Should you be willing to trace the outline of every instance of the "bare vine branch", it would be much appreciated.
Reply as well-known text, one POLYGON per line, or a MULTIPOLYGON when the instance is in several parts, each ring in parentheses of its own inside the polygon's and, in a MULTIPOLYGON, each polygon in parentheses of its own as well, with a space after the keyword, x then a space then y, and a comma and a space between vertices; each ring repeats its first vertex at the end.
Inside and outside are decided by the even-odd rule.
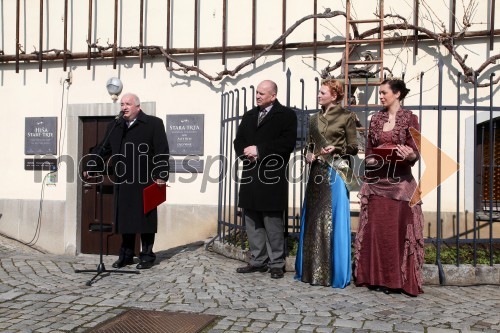
MULTIPOLYGON (((313 18, 326 19, 341 16, 347 17, 344 11, 332 11, 328 8, 322 13, 312 14, 303 17, 290 26, 286 31, 258 53, 239 64, 231 70, 225 69, 214 75, 210 74, 196 66, 188 65, 178 60, 163 47, 154 45, 144 46, 118 47, 108 41, 106 46, 99 45, 99 40, 93 43, 87 40, 87 45, 95 50, 93 54, 102 56, 110 50, 115 50, 117 55, 132 54, 137 54, 142 51, 146 54, 155 54, 159 53, 176 67, 171 65, 167 67, 167 71, 180 71, 186 74, 194 72, 210 81, 220 81, 226 76, 234 76, 244 68, 250 65, 260 58, 279 46, 294 30, 304 22, 313 18)), ((384 25, 384 31, 402 30, 415 31, 432 39, 447 49, 464 73, 464 82, 474 83, 477 76, 491 66, 495 66, 496 61, 500 59, 500 54, 494 55, 489 58, 476 69, 474 69, 466 64, 467 54, 462 55, 457 52, 454 41, 464 37, 465 32, 471 25, 471 18, 477 6, 473 0, 466 11, 466 16, 463 20, 464 26, 462 30, 452 35, 442 26, 442 32, 435 32, 423 27, 411 24, 403 17, 397 14, 386 14, 383 18, 394 18, 398 22, 384 25)), ((378 27, 360 33, 355 23, 351 23, 354 38, 360 40, 366 39, 380 32, 378 27)), ((341 67, 346 56, 344 52, 340 60, 324 68, 321 72, 322 77, 329 76, 331 72, 341 67)), ((64 50, 53 49, 42 51, 31 52, 35 55, 53 53, 57 55, 65 52, 64 50)), ((349 51, 351 53, 355 51, 359 45, 352 45, 349 51)), ((21 45, 17 45, 21 54, 25 54, 21 45)), ((487 87, 489 83, 478 84, 478 87, 487 87)), ((500 78, 492 82, 497 85, 500 78)), ((66 54, 72 54, 67 50, 66 54)))
MULTIPOLYGON (((244 68, 251 64, 277 46, 299 26, 304 22, 313 18, 332 18, 338 16, 346 16, 346 13, 341 11, 332 11, 328 8, 322 13, 308 15, 298 20, 271 44, 267 45, 262 51, 238 65, 232 70, 225 69, 214 76, 209 74, 198 67, 187 65, 178 60, 167 52, 167 50, 161 46, 146 46, 142 49, 155 49, 160 51, 165 58, 179 66, 179 68, 167 67, 167 70, 172 71, 181 71, 185 73, 195 72, 211 81, 219 81, 225 76, 234 76, 244 68)), ((356 28, 354 29, 355 35, 359 34, 356 28)), ((125 48, 119 48, 118 51, 123 51, 125 48)))

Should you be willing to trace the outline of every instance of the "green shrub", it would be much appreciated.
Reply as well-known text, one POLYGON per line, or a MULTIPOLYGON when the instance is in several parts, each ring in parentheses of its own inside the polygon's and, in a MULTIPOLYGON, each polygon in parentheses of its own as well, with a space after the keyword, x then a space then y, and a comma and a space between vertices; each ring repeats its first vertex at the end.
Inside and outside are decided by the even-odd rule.
MULTIPOLYGON (((440 257, 442 264, 456 264, 457 250, 456 245, 441 244, 440 257)), ((474 264, 474 248, 472 244, 460 244, 458 254, 460 264, 474 264)), ((477 264, 481 264, 490 265, 490 252, 489 245, 481 244, 476 244, 476 260, 477 264)), ((436 264, 437 248, 435 244, 426 244, 425 249, 425 263, 432 264, 436 264)), ((500 247, 498 244, 493 247, 493 264, 500 264, 500 247)))
MULTIPOLYGON (((448 245, 442 242, 440 252, 441 264, 456 264, 456 257, 457 253, 455 245, 448 245)), ((459 254, 460 264, 474 264, 474 249, 472 244, 460 244, 459 249, 459 254)), ((235 247, 242 248, 242 243, 244 249, 248 249, 248 240, 245 232, 242 237, 240 233, 241 232, 237 231, 231 233, 225 237, 224 242, 234 245, 235 247)), ((476 244, 476 260, 477 264, 490 265, 489 249, 489 245, 481 244, 476 244)), ((436 264, 437 246, 430 243, 425 245, 424 252, 424 260, 426 264, 436 264)), ((296 256, 299 242, 297 237, 288 237, 287 242, 288 256, 296 256)), ((496 244, 493 248, 493 264, 500 264, 500 244, 496 244)), ((354 253, 354 247, 352 246, 352 253, 354 253)))

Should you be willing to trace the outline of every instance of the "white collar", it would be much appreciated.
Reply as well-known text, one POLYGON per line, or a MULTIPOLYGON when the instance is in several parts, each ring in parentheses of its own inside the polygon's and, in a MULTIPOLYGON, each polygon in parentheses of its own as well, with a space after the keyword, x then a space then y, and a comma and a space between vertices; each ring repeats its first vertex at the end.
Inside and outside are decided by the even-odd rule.
POLYGON ((259 112, 261 112, 265 111, 266 113, 270 111, 273 106, 273 104, 270 105, 263 109, 259 110, 259 112))

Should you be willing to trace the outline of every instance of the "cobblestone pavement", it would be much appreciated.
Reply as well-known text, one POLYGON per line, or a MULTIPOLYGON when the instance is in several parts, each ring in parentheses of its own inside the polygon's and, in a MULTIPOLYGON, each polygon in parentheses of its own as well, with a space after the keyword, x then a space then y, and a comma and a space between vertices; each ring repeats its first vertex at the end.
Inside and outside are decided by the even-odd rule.
MULTIPOLYGON (((93 286, 85 286, 94 273, 75 273, 75 269, 96 269, 100 257, 95 255, 64 256, 43 254, 0 237, 0 332, 82 332, 131 308, 202 313, 216 315, 221 318, 206 332, 427 332, 431 333, 480 331, 485 332, 500 332, 500 286, 443 287, 425 286, 425 294, 415 298, 399 295, 388 295, 350 286, 343 290, 313 286, 295 281, 292 273, 286 273, 284 279, 272 280, 268 273, 238 274, 234 270, 243 263, 206 250, 202 242, 158 253, 157 265, 139 274, 100 274, 93 286)), ((107 269, 111 269, 115 256, 105 256, 103 260, 107 269)))

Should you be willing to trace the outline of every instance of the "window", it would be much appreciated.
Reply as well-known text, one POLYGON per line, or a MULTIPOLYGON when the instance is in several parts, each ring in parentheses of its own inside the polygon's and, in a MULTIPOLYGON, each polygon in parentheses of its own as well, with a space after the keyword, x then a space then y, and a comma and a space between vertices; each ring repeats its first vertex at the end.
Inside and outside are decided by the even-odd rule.
POLYGON ((478 136, 477 143, 478 143, 477 152, 478 161, 480 164, 478 179, 480 186, 479 194, 480 196, 478 209, 486 212, 490 212, 490 196, 492 195, 492 203, 493 211, 500 212, 500 117, 492 120, 493 124, 492 125, 493 131, 492 140, 490 137, 490 121, 479 124, 477 132, 478 136), (493 148, 493 153, 489 150, 493 148))

